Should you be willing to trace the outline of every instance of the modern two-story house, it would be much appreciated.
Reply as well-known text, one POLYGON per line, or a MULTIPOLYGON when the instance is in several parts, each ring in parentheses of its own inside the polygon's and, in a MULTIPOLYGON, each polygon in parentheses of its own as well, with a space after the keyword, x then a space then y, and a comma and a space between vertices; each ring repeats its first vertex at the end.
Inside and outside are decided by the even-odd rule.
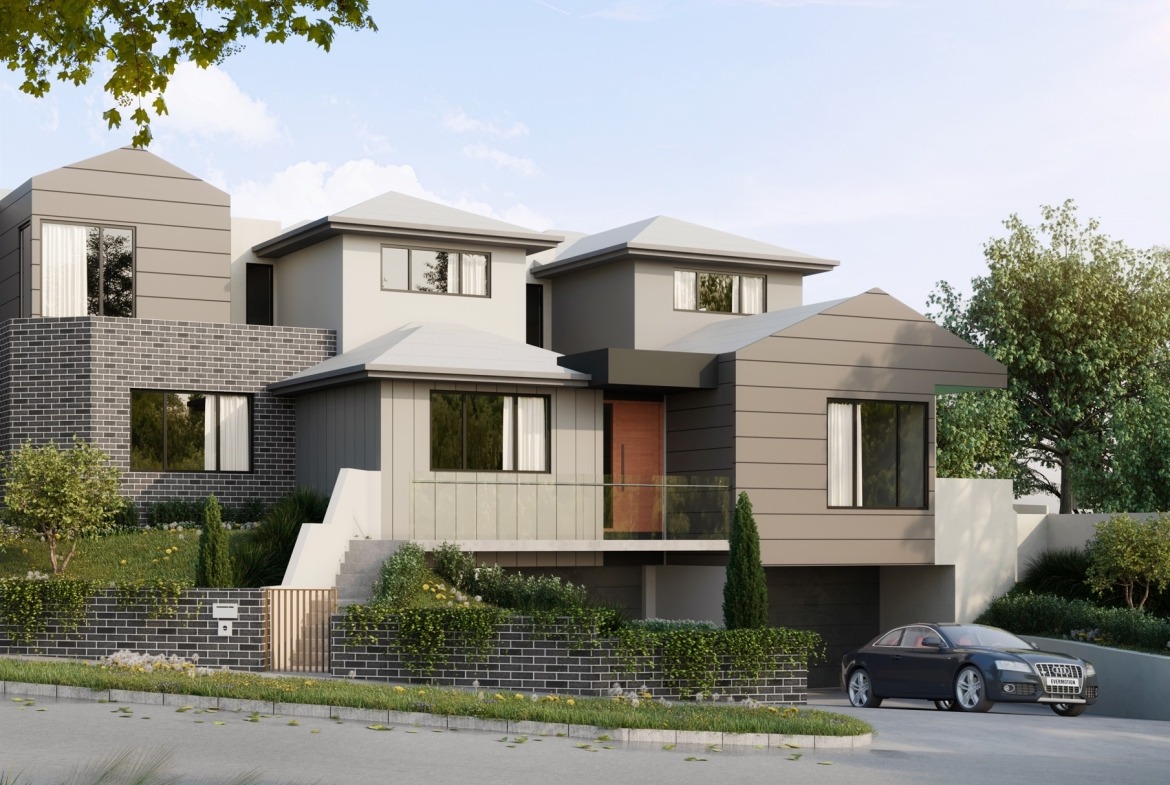
POLYGON ((775 622, 819 628, 834 648, 859 643, 928 594, 965 607, 974 584, 940 544, 940 500, 934 472, 934 399, 942 391, 1005 386, 1004 367, 877 288, 834 302, 804 304, 802 278, 832 271, 838 263, 662 216, 593 235, 544 233, 393 193, 295 227, 230 218, 229 196, 147 152, 122 149, 34 177, 0 199, 0 449, 79 436, 99 444, 123 472, 127 492, 140 502, 216 493, 229 504, 278 497, 300 483, 332 494, 330 521, 304 530, 286 585, 331 583, 348 551, 380 542, 458 542, 483 562, 560 572, 644 616, 717 617, 733 495, 746 490, 754 504, 775 622))

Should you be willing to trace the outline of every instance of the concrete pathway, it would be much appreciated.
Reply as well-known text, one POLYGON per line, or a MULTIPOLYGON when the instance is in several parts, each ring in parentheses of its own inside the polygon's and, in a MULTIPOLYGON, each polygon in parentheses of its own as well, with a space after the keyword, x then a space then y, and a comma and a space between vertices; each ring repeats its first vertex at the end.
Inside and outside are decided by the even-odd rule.
POLYGON ((1061 718, 1045 708, 998 707, 985 716, 939 712, 926 702, 891 701, 878 710, 855 710, 834 692, 813 693, 812 705, 862 716, 878 731, 872 747, 849 750, 768 750, 716 751, 702 746, 620 745, 610 742, 534 736, 526 738, 479 732, 397 727, 389 731, 369 730, 364 722, 303 718, 255 718, 247 712, 198 713, 165 707, 66 700, 6 701, 0 707, 0 771, 10 778, 20 772, 30 785, 57 785, 87 763, 121 750, 173 751, 173 770, 191 783, 256 770, 264 783, 381 784, 392 782, 465 785, 470 782, 546 785, 550 783, 659 782, 683 785, 723 781, 766 782, 780 778, 799 783, 898 785, 921 783, 1064 785, 1073 782, 1144 785, 1164 781, 1170 761, 1170 723, 1097 717, 1061 718))

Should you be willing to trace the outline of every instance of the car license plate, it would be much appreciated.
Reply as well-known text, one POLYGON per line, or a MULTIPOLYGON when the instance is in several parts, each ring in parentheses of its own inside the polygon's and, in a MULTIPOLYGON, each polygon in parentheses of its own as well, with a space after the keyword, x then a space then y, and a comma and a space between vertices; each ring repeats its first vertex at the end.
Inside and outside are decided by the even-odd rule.
POLYGON ((1052 677, 1047 679, 1047 684, 1051 686, 1070 687, 1080 687, 1078 679, 1068 678, 1052 677))

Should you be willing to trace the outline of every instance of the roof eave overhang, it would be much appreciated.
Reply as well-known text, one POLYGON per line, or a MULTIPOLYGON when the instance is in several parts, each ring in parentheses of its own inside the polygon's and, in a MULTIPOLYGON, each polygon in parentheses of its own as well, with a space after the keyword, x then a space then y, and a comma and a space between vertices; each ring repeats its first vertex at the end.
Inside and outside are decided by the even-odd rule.
POLYGON ((584 270, 625 259, 637 260, 668 261, 672 263, 694 264, 717 269, 727 267, 758 269, 764 271, 777 270, 797 272, 807 275, 834 270, 838 265, 838 261, 805 257, 788 257, 749 253, 737 254, 725 254, 667 247, 622 244, 577 257, 556 261, 532 268, 531 272, 535 278, 553 278, 563 274, 584 270))
POLYGON ((279 258, 343 234, 412 241, 450 242, 493 247, 522 248, 527 255, 554 248, 564 239, 558 235, 496 232, 488 230, 472 230, 462 231, 449 227, 344 219, 331 216, 316 220, 254 246, 253 253, 260 258, 279 258))
POLYGON ((675 392, 702 389, 712 389, 718 386, 718 356, 713 354, 620 348, 612 347, 563 356, 557 359, 558 365, 588 374, 590 387, 616 391, 675 392))
POLYGON ((460 372, 437 368, 412 368, 388 366, 375 367, 351 367, 310 376, 275 382, 267 386, 269 391, 278 395, 294 395, 315 390, 374 380, 434 381, 452 383, 519 384, 553 387, 587 387, 590 379, 580 374, 570 377, 552 374, 523 372, 514 372, 494 374, 490 372, 460 372))

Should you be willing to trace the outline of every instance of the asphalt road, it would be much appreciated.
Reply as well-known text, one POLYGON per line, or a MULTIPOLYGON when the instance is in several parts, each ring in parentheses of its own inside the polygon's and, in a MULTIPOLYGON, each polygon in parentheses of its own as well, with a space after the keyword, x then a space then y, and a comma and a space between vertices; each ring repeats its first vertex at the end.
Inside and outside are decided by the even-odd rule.
POLYGON ((1089 782, 1110 785, 1165 783, 1170 762, 1170 723, 1097 717, 1060 718, 1046 708, 999 706, 983 716, 937 711, 927 702, 888 701, 878 710, 856 710, 834 693, 816 693, 809 699, 813 706, 860 715, 876 727, 874 745, 856 750, 716 751, 703 746, 665 750, 656 745, 606 749, 607 744, 552 737, 519 739, 498 734, 399 727, 387 732, 369 730, 364 723, 299 718, 297 726, 278 716, 250 722, 248 714, 176 712, 174 707, 106 704, 45 699, 30 705, 7 700, 0 707, 0 782, 58 785, 89 764, 124 749, 143 753, 171 751, 172 771, 188 782, 221 781, 249 770, 259 773, 261 782, 342 784, 412 782, 465 785, 470 782, 546 785, 550 783, 648 783, 773 782, 780 778, 795 783, 899 785, 922 783, 1064 785, 1089 782))

